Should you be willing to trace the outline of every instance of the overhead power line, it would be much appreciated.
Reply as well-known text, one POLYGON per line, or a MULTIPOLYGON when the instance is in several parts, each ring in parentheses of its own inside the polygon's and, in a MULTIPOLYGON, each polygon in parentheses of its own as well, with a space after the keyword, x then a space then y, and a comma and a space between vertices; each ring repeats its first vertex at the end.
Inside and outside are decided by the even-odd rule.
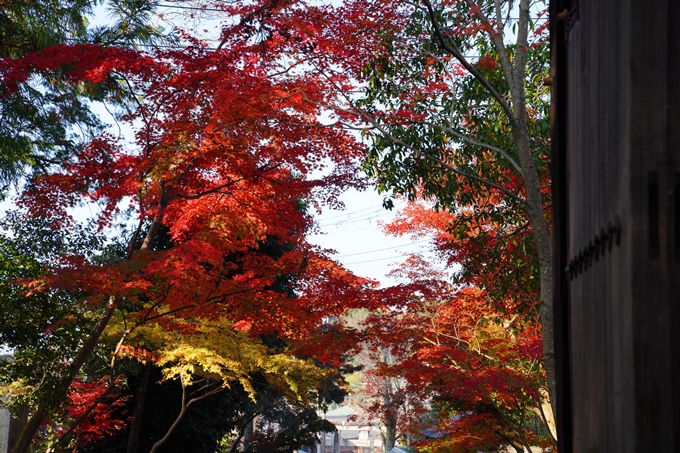
POLYGON ((342 263, 346 266, 357 264, 361 264, 374 262, 404 258, 404 255, 395 255, 393 256, 387 257, 361 261, 356 262, 342 263))
POLYGON ((414 245, 430 241, 432 239, 424 239, 417 241, 413 242, 399 245, 397 246, 389 247, 373 250, 361 252, 334 256, 333 258, 342 258, 347 257, 367 254, 374 253, 382 251, 391 250, 401 247, 414 245))
POLYGON ((387 212, 373 211, 375 212, 370 212, 357 217, 348 217, 343 220, 333 222, 329 223, 321 223, 318 225, 319 227, 340 226, 350 223, 369 221, 374 219, 378 219, 389 215, 389 213, 387 212))
POLYGON ((356 262, 342 263, 345 265, 350 265, 368 263, 380 261, 390 260, 399 258, 403 258, 403 255, 396 255, 394 256, 388 257, 362 261, 356 262))
POLYGON ((215 8, 201 7, 195 7, 183 6, 164 4, 158 4, 158 7, 160 7, 178 9, 192 10, 203 11, 224 12, 226 12, 224 10, 215 8))
MULTIPOLYGON (((344 213, 328 217, 324 216, 318 220, 323 222, 337 218, 345 217, 351 215, 371 210, 379 211, 383 210, 382 205, 377 205, 355 211, 353 211, 344 213)), ((397 207, 403 204, 403 202, 394 203, 394 207, 397 207)))

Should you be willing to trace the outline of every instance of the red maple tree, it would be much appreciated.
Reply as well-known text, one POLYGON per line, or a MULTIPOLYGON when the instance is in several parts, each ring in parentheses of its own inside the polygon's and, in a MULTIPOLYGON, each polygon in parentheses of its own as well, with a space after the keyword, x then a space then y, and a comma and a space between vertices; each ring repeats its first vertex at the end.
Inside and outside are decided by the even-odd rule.
POLYGON ((69 392, 68 400, 64 406, 61 416, 62 421, 54 434, 58 437, 65 436, 69 430, 75 430, 75 446, 71 451, 77 451, 78 447, 103 438, 125 428, 129 418, 124 409, 128 396, 122 396, 115 391, 116 385, 120 385, 120 381, 110 385, 107 377, 89 382, 78 380, 74 381, 69 392))
MULTIPOLYGON (((53 166, 28 184, 18 198, 27 215, 48 219, 54 228, 68 228, 80 220, 72 216, 73 209, 84 204, 101 207, 95 218, 103 235, 119 222, 137 222, 127 245, 127 258, 104 266, 77 255, 64 256, 42 277, 25 283, 30 292, 62 290, 78 293, 80 307, 100 319, 64 371, 55 377, 65 388, 70 386, 118 309, 134 325, 151 322, 188 333, 203 320, 227 319, 235 328, 248 331, 253 337, 274 333, 290 342, 297 352, 334 365, 351 347, 351 339, 340 331, 331 336, 317 330, 324 317, 338 315, 366 300, 358 295, 367 282, 351 275, 306 242, 305 235, 313 225, 308 209, 339 205, 336 196, 349 186, 360 187, 365 183, 355 175, 360 147, 349 133, 322 123, 325 112, 320 106, 332 103, 337 91, 328 88, 329 80, 303 70, 302 62, 287 60, 286 49, 304 46, 304 36, 314 24, 292 5, 287 14, 280 13, 286 2, 225 6, 225 12, 242 20, 226 28, 218 51, 195 41, 185 49, 146 52, 89 45, 60 45, 14 60, 3 61, 1 76, 6 96, 12 96, 21 84, 42 73, 60 74, 62 84, 106 84, 112 97, 126 95, 125 112, 119 117, 133 135, 127 139, 108 132, 86 141, 80 152, 53 166), (160 232, 166 235, 172 246, 160 247, 160 232), (277 286, 285 279, 295 282, 286 291, 277 286), (276 253, 263 253, 264 245, 273 242, 276 253)), ((36 409, 14 451, 24 451, 52 407, 47 406, 36 409)))
POLYGON ((397 402, 404 407, 399 412, 400 431, 420 437, 424 434, 429 439, 419 443, 419 448, 425 451, 441 451, 460 452, 493 450, 510 444, 520 452, 535 445, 552 446, 542 408, 546 389, 544 372, 541 365, 542 353, 540 325, 524 318, 513 307, 506 307, 501 311, 488 302, 488 294, 473 286, 453 286, 446 282, 445 275, 433 269, 419 256, 410 256, 405 267, 393 273, 404 279, 405 283, 380 291, 380 297, 386 305, 367 320, 373 350, 388 349, 392 357, 391 363, 382 362, 373 373, 380 377, 404 380, 402 393, 393 399, 384 399, 378 391, 373 409, 378 416, 397 402))

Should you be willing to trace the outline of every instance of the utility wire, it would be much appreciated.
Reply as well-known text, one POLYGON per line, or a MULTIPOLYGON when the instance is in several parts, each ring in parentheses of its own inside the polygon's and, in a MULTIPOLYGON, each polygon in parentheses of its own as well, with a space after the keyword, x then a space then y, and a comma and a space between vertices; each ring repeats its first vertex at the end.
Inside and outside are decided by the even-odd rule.
MULTIPOLYGON (((354 214, 370 210, 380 211, 383 210, 381 205, 377 205, 375 206, 374 206, 355 211, 343 213, 344 214, 339 214, 334 216, 326 217, 320 219, 318 220, 326 222, 325 221, 348 216, 354 214)), ((398 207, 404 203, 394 203, 394 207, 398 207)))
POLYGON ((321 223, 317 226, 322 227, 335 226, 342 225, 348 223, 360 222, 370 220, 376 219, 390 215, 388 212, 377 214, 381 211, 375 211, 373 212, 367 213, 355 218, 349 217, 343 220, 329 223, 321 223))
POLYGON ((349 220, 354 215, 363 212, 362 214, 357 217, 358 218, 373 214, 378 213, 382 211, 382 209, 374 207, 370 207, 372 208, 368 208, 331 217, 326 218, 326 217, 318 219, 321 226, 322 225, 333 224, 337 222, 325 223, 330 220, 334 220, 342 218, 349 220), (364 212, 369 210, 372 212, 364 212))
POLYGON ((405 257, 402 255, 397 255, 389 257, 362 261, 356 262, 343 263, 345 266, 350 265, 368 263, 380 261, 390 260, 405 257))
POLYGON ((414 245, 430 241, 432 239, 424 239, 417 241, 413 242, 385 248, 356 253, 340 255, 335 256, 332 258, 341 258, 360 255, 373 253, 382 251, 391 250, 401 247, 407 246, 414 245))
POLYGON ((206 8, 198 7, 180 6, 164 4, 158 4, 158 7, 171 8, 176 9, 195 10, 202 11, 225 12, 225 11, 221 9, 212 8, 204 7, 206 8))

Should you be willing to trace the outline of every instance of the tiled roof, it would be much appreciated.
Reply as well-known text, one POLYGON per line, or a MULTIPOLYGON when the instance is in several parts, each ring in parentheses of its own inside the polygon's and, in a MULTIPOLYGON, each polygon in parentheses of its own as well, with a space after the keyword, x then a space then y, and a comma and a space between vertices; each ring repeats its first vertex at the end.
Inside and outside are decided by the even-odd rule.
POLYGON ((342 406, 330 411, 329 411, 325 414, 326 418, 342 418, 347 417, 354 414, 354 410, 349 407, 345 406, 342 406))

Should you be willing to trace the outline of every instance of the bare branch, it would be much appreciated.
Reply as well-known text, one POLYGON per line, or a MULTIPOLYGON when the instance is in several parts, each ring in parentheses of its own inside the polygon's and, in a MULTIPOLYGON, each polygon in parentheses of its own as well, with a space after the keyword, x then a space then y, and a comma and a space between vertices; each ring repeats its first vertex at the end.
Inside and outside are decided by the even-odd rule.
POLYGON ((198 397, 192 398, 186 403, 187 393, 187 386, 183 379, 180 376, 180 380, 182 387, 182 396, 181 409, 179 414, 164 436, 164 437, 159 440, 152 445, 151 453, 155 453, 161 445, 165 443, 183 418, 188 408, 194 403, 204 399, 220 392, 227 388, 224 384, 198 397))
POLYGON ((526 67, 526 53, 528 42, 528 38, 529 8, 530 0, 520 0, 519 9, 518 31, 517 35, 516 46, 513 64, 513 72, 514 83, 510 85, 513 98, 513 102, 517 111, 522 113, 515 119, 522 124, 522 128, 525 129, 526 117, 526 94, 524 84, 524 79, 526 67))
MULTIPOLYGON (((515 72, 513 72, 513 67, 503 41, 503 32, 500 28, 500 20, 497 27, 493 27, 490 21, 477 5, 471 0, 466 0, 468 7, 475 10, 477 16, 483 24, 484 24, 491 30, 496 30, 496 32, 490 34, 490 37, 498 54, 501 65, 510 87, 514 87, 517 80, 515 72)), ((495 4, 497 19, 501 16, 499 0, 495 0, 496 6, 495 4)), ((518 112, 518 106, 515 106, 514 112, 518 112)), ((509 114, 510 119, 514 117, 509 114)), ((520 73, 520 77, 524 76, 520 73)))
POLYGON ((516 229, 512 232, 504 235, 499 236, 498 239, 505 239, 513 236, 516 235, 525 229, 530 225, 530 221, 527 221, 520 227, 516 229))
POLYGON ((496 29, 495 27, 497 33, 502 33, 509 20, 510 7, 508 9, 508 14, 507 18, 505 22, 503 20, 501 5, 500 0, 494 0, 494 7, 496 18, 496 29))

